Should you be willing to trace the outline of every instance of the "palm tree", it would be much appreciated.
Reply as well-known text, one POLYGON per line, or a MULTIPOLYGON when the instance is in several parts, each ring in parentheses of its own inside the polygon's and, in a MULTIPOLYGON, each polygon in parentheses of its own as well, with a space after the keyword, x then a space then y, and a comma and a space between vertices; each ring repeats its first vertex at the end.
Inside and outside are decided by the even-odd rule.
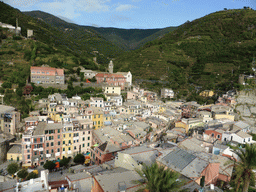
POLYGON ((181 186, 182 186, 183 182, 177 181, 179 177, 179 173, 174 172, 164 168, 163 166, 160 166, 156 163, 154 163, 150 166, 143 166, 142 170, 137 170, 137 171, 142 178, 145 180, 141 181, 137 181, 141 184, 146 184, 145 189, 146 189, 151 192, 166 192, 179 191, 181 186))
POLYGON ((249 187, 250 183, 254 176, 253 169, 255 169, 256 167, 256 144, 251 144, 253 145, 246 144, 245 147, 245 151, 244 149, 240 149, 236 152, 240 159, 240 161, 236 163, 235 168, 236 166, 237 178, 237 185, 238 185, 236 190, 237 192, 243 180, 243 192, 248 192, 249 187))

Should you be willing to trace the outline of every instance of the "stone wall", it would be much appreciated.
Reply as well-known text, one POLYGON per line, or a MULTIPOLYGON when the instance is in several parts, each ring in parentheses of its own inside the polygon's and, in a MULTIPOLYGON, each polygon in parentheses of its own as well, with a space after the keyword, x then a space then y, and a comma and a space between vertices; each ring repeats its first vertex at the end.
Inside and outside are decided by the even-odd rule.
POLYGON ((239 92, 238 91, 236 101, 237 103, 235 107, 236 110, 238 115, 239 115, 239 120, 242 120, 251 125, 251 129, 253 133, 256 133, 256 90, 244 90, 239 92))

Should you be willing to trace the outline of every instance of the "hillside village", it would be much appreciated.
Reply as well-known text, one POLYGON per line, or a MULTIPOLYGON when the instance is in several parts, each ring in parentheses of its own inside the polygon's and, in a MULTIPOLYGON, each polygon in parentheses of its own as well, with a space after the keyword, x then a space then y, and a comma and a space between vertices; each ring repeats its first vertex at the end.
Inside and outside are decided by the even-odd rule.
MULTIPOLYGON (((3 191, 12 191, 44 190, 55 191, 61 188, 65 188, 69 191, 137 191, 141 186, 132 181, 142 179, 136 170, 141 169, 143 164, 150 165, 155 162, 167 168, 180 173, 180 179, 185 180, 184 187, 190 191, 200 190, 203 182, 206 189, 221 191, 217 186, 221 181, 223 186, 229 186, 233 172, 229 162, 240 161, 235 150, 239 147, 256 142, 253 140, 256 128, 245 121, 239 120, 238 115, 235 111, 236 101, 236 93, 231 91, 221 96, 215 104, 209 105, 201 105, 196 102, 166 101, 160 101, 164 97, 173 98, 175 93, 169 89, 163 89, 161 95, 132 85, 132 79, 122 87, 112 70, 113 62, 110 62, 110 73, 94 73, 98 84, 102 83, 101 77, 107 78, 102 88, 106 101, 101 97, 92 97, 88 100, 82 100, 80 96, 76 95, 69 99, 65 94, 54 93, 36 102, 36 110, 29 113, 29 117, 21 119, 20 112, 11 106, 1 105, 1 157, 3 180, 0 184, 3 191), (41 171, 39 178, 23 181, 7 178, 6 165, 12 162, 16 162, 24 168, 41 171), (81 166, 72 161, 79 154, 84 154, 85 161, 81 166), (50 161, 57 165, 47 170, 42 169, 45 164, 50 161), (58 164, 64 159, 69 159, 69 162, 64 169, 58 164), (124 101, 121 93, 126 89, 126 97, 124 101), (111 176, 111 185, 108 181, 111 176)), ((31 81, 35 73, 37 79, 49 79, 53 84, 64 75, 61 69, 44 67, 31 67, 31 81), (55 80, 50 80, 55 75, 55 80)), ((120 82, 127 82, 126 78, 120 82)))
MULTIPOLYGON (((22 111, 15 108, 12 104, 6 105, 4 98, 7 92, 1 94, 0 107, 0 191, 6 192, 17 191, 45 191, 55 192, 59 191, 86 192, 113 192, 117 191, 124 192, 146 191, 145 175, 139 173, 147 166, 158 165, 173 172, 178 173, 178 178, 174 181, 183 191, 196 192, 202 191, 209 192, 235 191, 236 182, 236 175, 235 164, 241 161, 238 151, 245 151, 247 146, 256 144, 256 101, 255 93, 251 91, 243 91, 229 90, 225 94, 217 95, 211 90, 199 90, 198 95, 208 100, 215 95, 217 99, 214 104, 200 104, 195 101, 188 101, 176 98, 177 92, 169 87, 164 87, 158 92, 143 88, 134 82, 132 72, 114 72, 114 61, 111 59, 105 72, 78 67, 82 75, 68 74, 66 69, 53 67, 45 64, 40 66, 30 66, 30 73, 26 83, 29 89, 36 87, 53 87, 69 91, 69 86, 79 82, 72 82, 72 78, 85 79, 85 83, 81 83, 81 87, 97 88, 101 91, 84 100, 83 94, 74 94, 70 97, 64 92, 52 92, 44 98, 40 98, 30 90, 22 93, 26 99, 37 98, 33 102, 29 112, 28 117, 22 118, 22 111), (10 165, 16 165, 18 169, 11 173, 9 169, 10 165)), ((21 29, 1 22, 0 27, 7 28, 19 36, 21 29)), ((246 86, 246 80, 251 77, 241 74, 239 81, 242 86, 246 86)), ((31 38, 34 30, 27 30, 27 38, 31 38)), ((15 86, 8 89, 16 92, 15 86)))

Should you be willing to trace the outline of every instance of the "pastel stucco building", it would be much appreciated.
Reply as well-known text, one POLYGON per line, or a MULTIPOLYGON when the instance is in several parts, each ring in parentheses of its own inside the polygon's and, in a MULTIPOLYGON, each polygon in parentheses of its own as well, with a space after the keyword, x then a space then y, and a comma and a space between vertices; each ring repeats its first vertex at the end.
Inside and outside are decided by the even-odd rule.
POLYGON ((40 84, 65 84, 64 73, 64 69, 59 69, 46 66, 38 67, 33 66, 30 68, 31 74, 30 79, 32 83, 40 84))
POLYGON ((20 112, 19 112, 13 107, 4 105, 0 105, 0 130, 5 133, 15 135, 18 127, 19 127, 20 119, 20 112))
POLYGON ((174 91, 171 89, 164 88, 162 89, 161 90, 161 98, 173 98, 174 96, 174 91))
POLYGON ((97 83, 106 83, 111 86, 120 86, 122 90, 123 89, 125 88, 126 79, 123 75, 119 74, 102 73, 97 73, 95 77, 96 77, 97 83))

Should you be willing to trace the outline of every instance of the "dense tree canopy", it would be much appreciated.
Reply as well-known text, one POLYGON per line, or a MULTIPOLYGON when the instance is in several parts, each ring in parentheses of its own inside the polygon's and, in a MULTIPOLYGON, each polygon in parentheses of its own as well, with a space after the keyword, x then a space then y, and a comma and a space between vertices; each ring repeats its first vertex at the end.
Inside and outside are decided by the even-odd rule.
POLYGON ((84 164, 85 160, 85 156, 82 154, 77 154, 74 159, 74 162, 80 164, 84 164))
POLYGON ((12 163, 8 165, 7 169, 8 173, 12 175, 13 174, 17 172, 19 168, 18 164, 16 163, 12 163))

